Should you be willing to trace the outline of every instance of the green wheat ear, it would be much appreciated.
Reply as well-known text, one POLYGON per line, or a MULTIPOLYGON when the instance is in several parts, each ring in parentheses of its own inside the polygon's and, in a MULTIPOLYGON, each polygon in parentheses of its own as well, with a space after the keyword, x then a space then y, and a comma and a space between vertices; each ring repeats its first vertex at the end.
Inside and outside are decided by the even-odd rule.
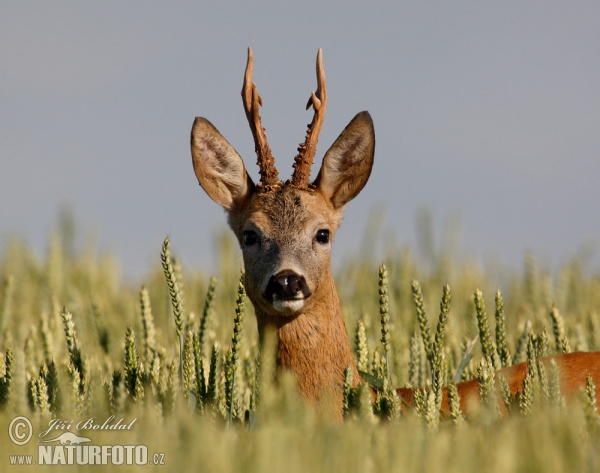
POLYGON ((79 398, 84 396, 86 389, 86 380, 87 372, 83 361, 78 339, 77 337, 72 315, 65 307, 61 313, 70 361, 70 371, 74 381, 74 383, 77 378, 78 392, 75 398, 79 400, 75 403, 82 409, 81 405, 82 401, 79 398))
POLYGON ((111 413, 115 415, 124 411, 125 402, 126 398, 125 388, 123 384, 123 378, 122 374, 120 370, 114 370, 112 376, 109 389, 109 397, 110 407, 111 413))
POLYGON ((180 336, 183 326, 183 308, 182 295, 180 290, 170 254, 170 238, 166 236, 162 247, 161 258, 163 269, 169 290, 175 321, 178 338, 180 336))
POLYGON ((125 344, 124 379, 126 388, 130 395, 136 402, 143 400, 144 396, 143 380, 143 376, 135 344, 135 335, 131 327, 127 327, 126 331, 125 344))
POLYGON ((163 390, 163 410, 165 413, 170 412, 175 412, 177 404, 177 397, 176 395, 178 387, 178 383, 181 378, 177 375, 182 373, 178 366, 177 360, 173 360, 167 363, 166 368, 167 373, 166 380, 163 390))
POLYGON ((435 394, 435 401, 438 411, 441 407, 443 386, 446 381, 446 368, 445 360, 443 352, 446 328, 450 306, 451 297, 450 288, 447 283, 443 288, 442 299, 440 305, 440 313, 436 330, 435 338, 430 355, 430 364, 432 375, 432 387, 435 394))
POLYGON ((420 420, 424 422, 427 414, 427 398, 429 390, 426 388, 416 388, 414 391, 414 401, 415 411, 420 420))
POLYGON ((196 383, 195 388, 195 392, 197 400, 197 410, 202 411, 204 410, 204 400, 206 395, 207 387, 205 376, 205 363, 200 349, 199 336, 194 332, 192 336, 195 373, 195 379, 196 383))
POLYGON ((384 350, 385 360, 384 377, 389 379, 390 372, 389 365, 390 340, 389 325, 390 318, 389 315, 388 294, 387 285, 388 284, 387 271, 385 264, 381 264, 379 271, 378 289, 379 295, 379 307, 381 322, 381 342, 384 350))
POLYGON ((36 401, 37 409, 42 413, 50 413, 50 407, 48 393, 48 388, 44 376, 40 376, 36 378, 35 383, 36 401))
POLYGON ((163 360, 163 356, 157 352, 153 356, 149 363, 148 376, 151 385, 152 393, 156 396, 162 396, 164 393, 164 383, 163 360))
POLYGON ((373 353, 371 364, 371 373, 376 377, 382 380, 386 377, 385 364, 385 360, 379 352, 378 348, 376 348, 373 353))
POLYGON ((224 378, 225 376, 224 385, 224 402, 220 402, 220 409, 228 424, 231 425, 234 419, 238 418, 238 411, 239 403, 237 386, 236 371, 233 360, 232 351, 230 350, 225 353, 224 368, 224 378))
POLYGON ((244 282, 245 284, 245 272, 242 270, 239 281, 237 294, 232 342, 232 346, 227 358, 226 369, 226 395, 229 423, 235 418, 239 418, 241 414, 239 410, 237 395, 237 385, 236 374, 238 369, 245 315, 245 302, 246 296, 244 282))
POLYGON ((550 393, 549 382, 546 369, 541 359, 537 359, 536 361, 538 376, 538 388, 544 402, 549 403, 550 399, 550 393))
POLYGON ((48 399, 50 406, 50 411, 54 413, 60 412, 62 406, 62 402, 61 395, 59 389, 59 383, 58 374, 55 362, 52 360, 47 364, 47 368, 46 383, 48 390, 48 399))
POLYGON ((448 398, 450 410, 450 417, 454 425, 458 425, 462 424, 465 420, 464 414, 460 408, 460 397, 455 383, 451 383, 448 387, 448 398))
POLYGON ((377 397, 373 406, 373 410, 376 415, 383 419, 392 420, 397 419, 400 415, 401 411, 400 404, 400 400, 396 392, 391 388, 389 380, 384 377, 383 380, 383 389, 377 393, 377 397))
POLYGON ((584 400, 584 411, 586 420, 590 433, 597 434, 600 432, 600 418, 597 407, 596 386, 592 378, 589 374, 586 378, 586 384, 584 400))
POLYGON ((205 302, 198 332, 198 337, 200 353, 203 354, 205 353, 205 348, 208 330, 210 326, 210 317, 212 309, 213 301, 216 289, 217 281, 216 277, 211 277, 208 288, 206 296, 205 302))
POLYGON ((361 371, 368 372, 368 349, 365 325, 362 319, 358 319, 355 331, 355 349, 357 361, 357 369, 361 371))
POLYGON ((37 408, 37 395, 35 382, 37 378, 31 377, 27 382, 27 392, 26 390, 28 406, 32 412, 36 412, 37 408))
POLYGON ((423 419, 425 423, 430 430, 435 431, 438 429, 440 418, 439 414, 440 412, 436 398, 436 394, 433 389, 429 389, 425 395, 425 404, 424 415, 423 419))
POLYGON ((218 342, 214 342, 211 353, 209 372, 207 387, 204 401, 214 407, 215 407, 218 399, 219 391, 218 393, 219 382, 218 378, 219 374, 220 349, 218 342))
POLYGON ((30 400, 32 406, 32 410, 44 414, 49 412, 49 402, 48 389, 46 381, 48 373, 48 368, 44 360, 42 361, 38 371, 38 376, 31 376, 29 381, 32 398, 30 400))
POLYGON ((450 286, 447 284, 443 286, 442 299, 440 303, 440 312, 434 342, 432 346, 431 355, 432 368, 440 364, 440 358, 443 351, 447 322, 450 309, 451 295, 450 286))
POLYGON ((419 281, 413 280, 411 286, 414 301, 416 309, 417 318, 421 332, 421 336, 423 341, 423 345, 425 349, 426 356, 429 357, 431 356, 432 345, 429 322, 424 305, 423 297, 419 281))
POLYGON ((508 382, 502 374, 498 374, 496 378, 499 388, 503 404, 507 411, 510 412, 512 409, 513 399, 508 382))
POLYGON ((349 417, 352 406, 352 401, 353 379, 353 371, 351 366, 347 366, 344 371, 344 376, 343 391, 344 395, 343 400, 343 414, 344 418, 349 417))
POLYGON ((489 358, 483 358, 477 368, 477 376, 479 384, 479 394, 482 404, 490 411, 497 409, 497 405, 495 389, 495 370, 491 361, 489 358))
POLYGON ((492 365, 495 370, 500 368, 500 364, 498 360, 497 354, 492 342, 488 321, 487 315, 482 293, 478 288, 474 294, 474 300, 476 311, 476 316, 479 330, 481 346, 483 357, 489 359, 492 365))
POLYGON ((540 334, 541 335, 536 335, 532 332, 530 332, 527 344, 527 348, 526 352, 528 361, 532 361, 538 358, 548 355, 550 350, 549 337, 546 329, 544 328, 540 334))
POLYGON ((172 265, 173 270, 178 287, 180 297, 183 302, 185 294, 184 287, 183 272, 179 259, 173 256, 171 259, 172 265))
POLYGON ((142 286, 139 297, 141 318, 143 331, 144 355, 146 362, 150 362, 152 359, 156 350, 156 333, 150 300, 148 291, 146 286, 142 286))
POLYGON ((527 366, 527 370, 525 378, 524 378, 522 391, 518 393, 517 398, 520 413, 525 417, 529 416, 531 414, 534 403, 534 393, 535 395, 534 387, 537 382, 537 373, 536 364, 534 361, 530 361, 527 366))
POLYGON ((161 258, 163 269, 165 276, 171 299, 176 328, 176 333, 179 340, 179 351, 180 381, 183 386, 183 354, 184 348, 183 331, 183 308, 182 295, 178 284, 176 272, 173 266, 170 254, 170 238, 166 237, 162 247, 161 258))
POLYGON ((376 422, 376 417, 374 416, 371 393, 371 389, 368 383, 362 382, 357 388, 356 398, 357 408, 357 412, 359 420, 363 423, 372 424, 376 422))
POLYGON ((526 351, 528 344, 529 336, 532 328, 532 324, 531 320, 527 320, 524 325, 522 332, 517 341, 515 352, 512 362, 514 364, 524 361, 526 351))
POLYGON ((570 353, 571 349, 569 341, 565 334, 563 318, 554 303, 550 311, 550 316, 552 320, 554 337, 555 337, 555 345, 557 353, 570 353))
POLYGON ((88 400, 86 396, 85 385, 85 380, 78 369, 74 367, 73 363, 69 363, 68 367, 68 371, 71 376, 71 394, 73 402, 73 406, 77 415, 82 416, 86 414, 87 410, 87 402, 88 400))
POLYGON ((408 379, 409 386, 422 386, 424 382, 424 372, 425 370, 423 364, 423 345, 421 337, 414 332, 410 339, 409 356, 408 379))
POLYGON ((13 359, 13 352, 11 348, 7 348, 4 363, 4 373, 0 377, 0 407, 6 406, 8 402, 9 398, 14 366, 13 359))
POLYGON ((495 297, 495 312, 496 328, 495 332, 496 336, 496 345, 497 353, 500 359, 500 363, 503 368, 511 364, 511 358, 509 349, 507 343, 506 322, 506 318, 504 308, 504 303, 502 295, 499 289, 497 289, 495 297))
POLYGON ((64 307, 61 313, 61 318, 62 316, 64 330, 66 338, 68 353, 75 365, 74 358, 80 357, 80 352, 79 343, 77 337, 73 320, 71 313, 67 311, 66 307, 64 307))
POLYGON ((250 396, 249 409, 251 413, 256 412, 259 407, 260 401, 261 366, 261 358, 259 352, 254 358, 255 359, 248 358, 246 362, 246 375, 248 380, 250 392, 250 396))
POLYGON ((194 350, 194 334, 192 330, 188 330, 185 335, 184 342, 183 374, 183 385, 182 387, 186 396, 192 391, 196 390, 196 364, 194 350))

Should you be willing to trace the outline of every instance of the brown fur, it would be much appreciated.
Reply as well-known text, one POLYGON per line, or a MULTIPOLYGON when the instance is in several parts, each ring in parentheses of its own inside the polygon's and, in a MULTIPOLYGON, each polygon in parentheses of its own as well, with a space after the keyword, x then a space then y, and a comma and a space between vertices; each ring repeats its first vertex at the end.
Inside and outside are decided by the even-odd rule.
POLYGON ((246 275, 246 291, 255 308, 260 336, 270 326, 276 328, 278 340, 278 366, 295 374, 300 392, 307 399, 319 405, 332 402, 336 405, 333 416, 341 418, 343 374, 346 367, 352 366, 356 381, 360 379, 353 360, 330 267, 330 252, 335 233, 341 222, 344 206, 357 195, 367 182, 372 169, 375 141, 372 120, 366 111, 355 117, 325 155, 321 169, 315 182, 306 189, 296 188, 290 181, 266 191, 255 186, 249 177, 242 160, 212 124, 203 118, 197 118, 192 129, 191 144, 193 164, 198 181, 210 197, 227 210, 229 223, 242 248, 246 275), (304 278, 310 295, 304 299, 302 309, 286 312, 278 311, 264 295, 269 279, 282 271, 292 271, 304 278), (258 244, 244 246, 244 234, 247 230, 258 234, 258 244), (329 244, 317 242, 316 233, 324 229, 329 231, 329 244))
MULTIPOLYGON (((554 360, 557 364, 559 370, 561 390, 567 402, 577 396, 580 390, 585 388, 587 375, 592 376, 596 384, 600 383, 600 352, 577 352, 566 354, 559 354, 542 358, 547 373, 550 373, 550 361, 554 360)), ((528 361, 499 370, 495 376, 502 375, 507 381, 513 397, 523 389, 523 382, 527 374, 528 361)), ((479 401, 479 384, 477 379, 474 379, 457 384, 457 390, 460 397, 460 409, 468 415, 473 402, 479 401)), ((406 406, 414 407, 414 394, 415 388, 401 388, 396 391, 406 406)), ((444 388, 441 409, 442 413, 449 414, 450 410, 447 388, 444 388)), ((507 411, 499 396, 499 405, 502 412, 507 411)))
MULTIPOLYGON (((360 381, 352 355, 330 267, 330 252, 335 233, 340 224, 345 205, 361 191, 370 176, 373 162, 375 142, 373 124, 369 112, 361 112, 351 121, 326 154, 316 180, 307 188, 297 188, 290 182, 258 187, 250 179, 241 158, 210 122, 203 118, 196 118, 192 129, 191 146, 194 169, 200 185, 212 199, 227 210, 229 223, 242 248, 246 275, 246 291, 255 308, 260 336, 270 326, 276 330, 278 339, 277 354, 279 367, 295 374, 301 395, 320 406, 334 405, 332 415, 342 418, 343 381, 345 367, 352 366, 356 384, 360 381), (300 308, 289 307, 279 311, 264 293, 270 279, 283 271, 292 271, 305 280, 308 290, 300 308), (324 229, 329 231, 330 239, 327 245, 316 240, 317 231, 324 229), (244 245, 244 234, 248 230, 258 235, 256 244, 244 245)), ((567 396, 585 383, 585 376, 589 373, 600 383, 600 353, 588 354, 579 353, 554 357, 562 369, 562 387, 567 396)), ((527 365, 521 364, 502 370, 514 394, 521 388, 527 365)), ((457 385, 464 409, 471 397, 478 397, 478 385, 476 379, 457 385)), ((401 389, 397 391, 408 404, 414 404, 414 389, 401 389)), ((448 411, 448 398, 445 390, 442 410, 448 411)))
POLYGON ((341 414, 342 386, 344 369, 349 366, 353 366, 355 379, 359 379, 348 342, 346 329, 340 310, 336 292, 331 280, 327 278, 322 285, 322 293, 318 294, 312 309, 296 316, 286 318, 257 313, 259 330, 262 334, 269 324, 276 328, 278 337, 277 357, 278 365, 281 369, 291 370, 295 374, 299 390, 304 397, 318 405, 329 400, 334 402, 340 412, 335 412, 336 418, 341 414))

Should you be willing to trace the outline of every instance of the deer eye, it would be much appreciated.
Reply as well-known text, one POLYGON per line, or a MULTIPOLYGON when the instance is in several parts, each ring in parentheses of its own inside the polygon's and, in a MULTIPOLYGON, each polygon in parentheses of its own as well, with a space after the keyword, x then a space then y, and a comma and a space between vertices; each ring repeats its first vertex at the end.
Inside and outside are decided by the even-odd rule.
POLYGON ((258 239, 258 238, 257 234, 253 231, 244 231, 243 234, 243 244, 246 246, 252 246, 257 243, 258 239))
POLYGON ((322 244, 326 244, 329 243, 330 235, 330 231, 326 229, 322 229, 317 231, 316 237, 316 241, 322 244))

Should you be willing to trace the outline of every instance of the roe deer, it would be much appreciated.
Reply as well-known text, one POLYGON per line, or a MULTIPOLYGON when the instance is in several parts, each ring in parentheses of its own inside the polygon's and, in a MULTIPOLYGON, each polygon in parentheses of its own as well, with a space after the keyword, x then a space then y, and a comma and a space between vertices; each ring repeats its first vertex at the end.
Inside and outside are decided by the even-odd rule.
MULTIPOLYGON (((285 182, 280 181, 259 115, 259 106, 263 103, 252 80, 253 56, 250 47, 242 91, 244 109, 254 138, 260 173, 260 183, 255 184, 249 176, 240 156, 211 123, 203 118, 196 118, 191 132, 191 150, 195 175, 208 196, 227 211, 229 223, 241 246, 246 274, 246 291, 254 306, 261 338, 268 326, 275 328, 277 335, 277 360, 279 368, 291 370, 295 374, 301 395, 325 409, 334 401, 333 415, 341 418, 344 371, 349 365, 352 369, 356 386, 360 380, 349 344, 348 337, 330 267, 330 252, 335 233, 340 224, 345 205, 361 191, 370 176, 374 157, 375 140, 373 124, 367 111, 357 114, 325 154, 321 168, 314 182, 310 183, 310 171, 327 105, 327 90, 320 49, 317 56, 317 91, 312 93, 307 105, 314 108, 314 117, 308 128, 305 141, 298 149, 292 179, 285 182)), ((562 382, 565 393, 584 385, 587 373, 600 382, 600 354, 576 353, 554 357, 562 369, 562 382)), ((527 363, 502 370, 514 394, 521 388, 527 363)), ((458 384, 463 410, 468 397, 478 396, 477 380, 458 384)), ((409 405, 414 402, 413 389, 399 389, 398 393, 409 405)), ((448 400, 445 392, 442 409, 448 411, 448 400)))

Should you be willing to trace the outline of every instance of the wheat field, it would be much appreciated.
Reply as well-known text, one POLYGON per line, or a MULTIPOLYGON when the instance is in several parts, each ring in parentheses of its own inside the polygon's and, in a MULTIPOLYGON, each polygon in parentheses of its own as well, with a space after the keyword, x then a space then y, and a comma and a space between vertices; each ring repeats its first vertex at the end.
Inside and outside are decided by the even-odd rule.
POLYGON ((600 350, 600 275, 585 271, 582 260, 573 259, 554 272, 546 269, 528 253, 521 270, 509 270, 453 259, 451 251, 439 251, 431 261, 423 261, 409 248, 390 247, 381 262, 368 253, 345 259, 336 270, 336 282, 346 323, 359 368, 385 387, 373 403, 366 388, 346 389, 344 424, 326 419, 297 396, 291 376, 276 372, 271 338, 259 348, 252 305, 245 297, 239 257, 234 241, 225 233, 217 244, 219 265, 214 276, 178 261, 176 235, 157 250, 156 264, 140 286, 120 278, 117 261, 87 245, 78 250, 68 229, 59 226, 50 236, 47 254, 40 259, 23 239, 11 239, 2 250, 0 264, 0 463, 3 471, 43 471, 49 462, 66 464, 73 471, 85 471, 106 463, 117 471, 152 469, 157 471, 268 472, 508 471, 513 472, 600 471, 600 423, 595 404, 595 386, 590 382, 577 401, 565 406, 551 371, 531 374, 526 395, 504 400, 510 408, 510 416, 499 416, 495 395, 468 419, 456 410, 449 419, 440 417, 435 400, 436 386, 478 376, 488 393, 503 388, 489 383, 491 369, 553 353, 600 350), (424 387, 415 411, 401 413, 400 402, 389 387, 424 387), (54 439, 67 431, 87 439, 84 447, 44 441, 54 439), (16 443, 28 429, 12 421, 21 415, 30 422, 32 437, 24 446, 16 443))

